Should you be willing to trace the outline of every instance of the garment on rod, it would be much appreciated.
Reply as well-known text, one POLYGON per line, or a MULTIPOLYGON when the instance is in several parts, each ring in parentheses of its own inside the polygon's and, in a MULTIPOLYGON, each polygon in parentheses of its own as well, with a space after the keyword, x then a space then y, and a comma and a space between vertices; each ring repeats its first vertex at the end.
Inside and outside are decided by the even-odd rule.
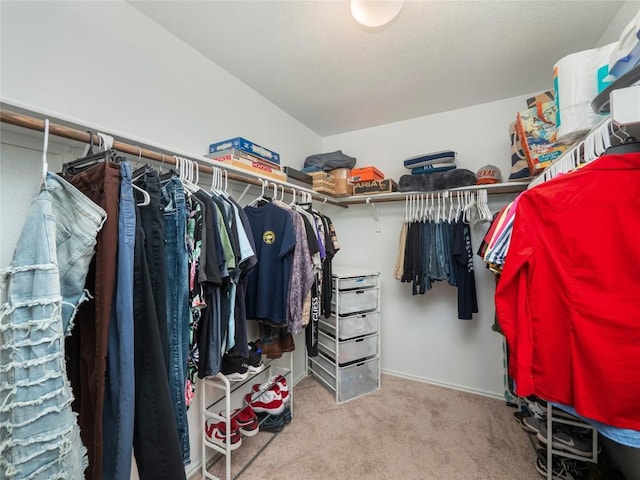
POLYGON ((404 245, 400 244, 401 251, 396 258, 395 274, 405 283, 411 283, 413 295, 423 294, 430 290, 434 281, 446 281, 449 285, 457 287, 458 299, 458 319, 469 321, 478 310, 472 249, 469 225, 463 219, 450 222, 446 221, 437 222, 431 221, 411 222, 401 230, 400 237, 405 239, 404 245))
POLYGON ((517 207, 510 244, 502 274, 496 290, 496 307, 499 321, 510 348, 509 368, 519 396, 534 394, 546 400, 571 406, 582 416, 617 427, 640 430, 640 338, 638 293, 640 289, 640 251, 636 245, 640 234, 640 153, 604 156, 571 173, 557 177, 521 194, 517 207))
POLYGON ((90 265, 85 287, 94 296, 79 308, 74 328, 66 346, 68 372, 74 394, 73 408, 78 414, 78 420, 83 442, 87 448, 89 461, 86 477, 93 480, 101 480, 103 471, 103 410, 105 391, 106 360, 108 348, 109 326, 114 295, 117 269, 118 217, 120 182, 120 166, 112 162, 102 162, 78 173, 68 169, 65 178, 95 203, 103 208, 107 214, 107 218, 97 238, 96 253, 90 265))
POLYGON ((64 478, 82 480, 88 463, 86 449, 81 442, 79 428, 71 408, 72 394, 66 371, 64 339, 77 319, 76 307, 88 297, 83 289, 91 260, 95 252, 97 236, 107 213, 70 184, 56 175, 49 172, 39 193, 32 203, 9 267, 3 271, 3 295, 0 308, 0 452, 0 471, 15 479, 38 478, 64 478))

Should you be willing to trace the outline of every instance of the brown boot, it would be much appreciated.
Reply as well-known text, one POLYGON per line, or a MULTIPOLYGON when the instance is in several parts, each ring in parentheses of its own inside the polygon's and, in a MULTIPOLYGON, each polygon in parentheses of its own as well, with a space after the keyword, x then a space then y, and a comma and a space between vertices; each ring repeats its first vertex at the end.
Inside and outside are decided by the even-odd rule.
POLYGON ((292 352, 295 350, 295 346, 294 339, 291 333, 286 333, 286 334, 280 337, 279 341, 281 346, 282 352, 292 352))
POLYGON ((258 340, 259 341, 254 342, 257 348, 261 350, 264 355, 271 359, 281 358, 283 350, 282 349, 279 340, 273 343, 265 344, 258 340))

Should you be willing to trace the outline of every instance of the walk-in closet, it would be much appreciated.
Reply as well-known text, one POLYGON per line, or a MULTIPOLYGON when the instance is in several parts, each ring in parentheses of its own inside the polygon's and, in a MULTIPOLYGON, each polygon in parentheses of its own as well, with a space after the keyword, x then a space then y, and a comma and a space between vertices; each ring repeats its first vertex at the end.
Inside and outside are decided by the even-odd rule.
POLYGON ((462 0, 70 1, 0 0, 0 480, 148 480, 369 479, 450 480, 640 480, 640 253, 640 3, 636 0, 462 0))

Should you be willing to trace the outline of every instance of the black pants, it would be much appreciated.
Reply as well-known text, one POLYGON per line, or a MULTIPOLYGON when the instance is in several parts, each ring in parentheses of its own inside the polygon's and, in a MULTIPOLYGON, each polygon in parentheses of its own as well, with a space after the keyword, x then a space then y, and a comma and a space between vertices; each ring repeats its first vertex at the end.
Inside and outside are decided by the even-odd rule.
POLYGON ((182 459, 182 454, 168 383, 160 332, 159 318, 157 314, 147 256, 145 250, 145 235, 139 208, 137 209, 136 235, 134 257, 134 296, 133 300, 134 314, 135 384, 135 408, 134 453, 141 480, 180 480, 186 478, 182 459))
MULTIPOLYGON (((169 342, 167 324, 166 289, 166 277, 165 238, 161 186, 158 172, 152 170, 145 173, 143 177, 136 181, 136 185, 146 190, 149 194, 150 200, 149 205, 139 207, 140 217, 144 232, 144 246, 148 263, 152 292, 154 300, 156 314, 158 318, 163 354, 165 361, 165 370, 169 369, 169 342)), ((137 202, 141 200, 139 192, 134 192, 137 202)))

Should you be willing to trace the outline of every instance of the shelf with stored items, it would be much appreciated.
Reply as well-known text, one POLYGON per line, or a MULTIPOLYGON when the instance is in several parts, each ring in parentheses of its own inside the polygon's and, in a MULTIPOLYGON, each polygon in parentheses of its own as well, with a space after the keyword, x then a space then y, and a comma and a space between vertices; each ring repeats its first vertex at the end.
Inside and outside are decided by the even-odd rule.
POLYGON ((337 403, 342 403, 374 391, 380 387, 380 283, 379 272, 367 271, 358 268, 334 267, 332 279, 332 301, 330 317, 320 319, 318 337, 318 356, 308 358, 309 373, 335 394, 337 403))
POLYGON ((239 381, 232 381, 221 373, 201 380, 201 409, 203 418, 202 441, 202 464, 201 471, 203 480, 230 480, 238 477, 271 442, 282 429, 274 424, 274 418, 281 416, 283 424, 290 422, 293 415, 293 387, 292 383, 293 359, 292 354, 284 354, 288 357, 267 362, 264 370, 239 381), (232 465, 232 455, 239 449, 250 450, 250 455, 243 455, 244 460, 238 465, 232 465), (274 409, 273 415, 259 412, 256 404, 268 404, 274 409))

